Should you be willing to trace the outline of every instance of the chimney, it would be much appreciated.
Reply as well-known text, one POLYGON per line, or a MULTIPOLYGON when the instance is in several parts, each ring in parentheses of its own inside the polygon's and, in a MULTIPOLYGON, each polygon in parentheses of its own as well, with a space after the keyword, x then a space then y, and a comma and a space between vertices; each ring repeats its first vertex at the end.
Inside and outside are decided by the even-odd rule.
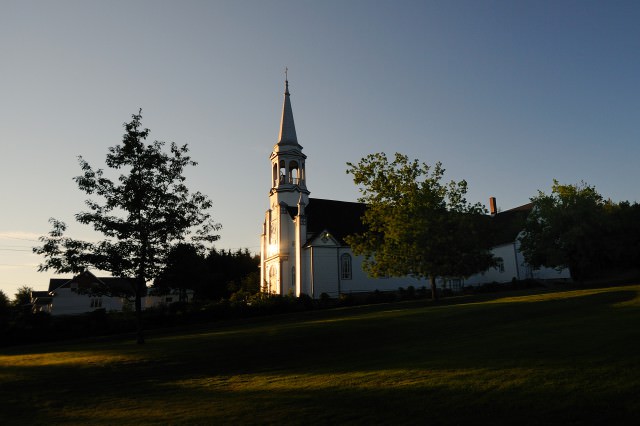
POLYGON ((491 216, 495 216, 497 213, 496 197, 490 197, 489 202, 490 208, 490 212, 491 216))

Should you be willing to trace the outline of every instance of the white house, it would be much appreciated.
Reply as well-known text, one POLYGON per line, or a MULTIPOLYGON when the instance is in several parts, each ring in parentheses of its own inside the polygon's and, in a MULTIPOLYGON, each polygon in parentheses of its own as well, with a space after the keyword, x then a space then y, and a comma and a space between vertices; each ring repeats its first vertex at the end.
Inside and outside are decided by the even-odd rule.
MULTIPOLYGON (((50 279, 48 291, 34 291, 31 295, 31 302, 34 311, 43 311, 55 315, 70 315, 86 313, 100 309, 112 311, 134 310, 134 280, 124 278, 104 277, 97 277, 88 270, 72 278, 54 278, 50 279)), ((163 304, 168 304, 178 300, 177 295, 153 295, 145 294, 142 298, 143 310, 163 304)), ((188 294, 191 298, 193 293, 188 294)))
POLYGON ((533 208, 532 202, 500 213, 496 211, 495 198, 490 198, 491 214, 489 221, 493 235, 493 245, 492 252, 496 258, 501 259, 496 267, 464 279, 464 286, 475 286, 487 283, 504 283, 516 280, 534 279, 539 280, 565 280, 570 278, 568 267, 560 270, 546 267, 533 268, 525 261, 524 256, 520 250, 520 237, 527 217, 533 208))
MULTIPOLYGON (((396 290, 400 287, 417 287, 428 286, 427 282, 408 277, 394 278, 370 278, 362 269, 362 257, 354 255, 343 239, 348 235, 363 230, 361 219, 365 204, 310 198, 305 165, 307 157, 297 139, 287 81, 286 80, 279 136, 270 156, 271 172, 269 198, 269 208, 266 212, 261 235, 260 254, 261 280, 263 291, 281 295, 292 294, 298 296, 305 294, 317 299, 323 292, 332 297, 347 293, 396 290)), ((527 206, 494 215, 493 220, 504 222, 509 231, 505 233, 505 240, 494 248, 494 253, 503 259, 502 266, 471 277, 467 280, 460 279, 446 280, 454 289, 463 285, 477 285, 489 282, 508 282, 513 279, 552 277, 552 273, 545 271, 534 272, 525 265, 516 240, 523 223, 517 225, 518 220, 531 206, 527 206), (519 227, 513 235, 511 229, 514 223, 519 227)), ((445 280, 441 280, 439 286, 445 285, 445 280)))

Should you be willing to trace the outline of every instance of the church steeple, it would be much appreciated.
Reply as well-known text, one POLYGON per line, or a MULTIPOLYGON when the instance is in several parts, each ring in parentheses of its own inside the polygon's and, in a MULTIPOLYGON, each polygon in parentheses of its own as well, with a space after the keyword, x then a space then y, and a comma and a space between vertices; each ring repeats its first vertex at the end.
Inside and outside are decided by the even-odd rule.
POLYGON ((284 145, 292 145, 297 146, 298 144, 291 104, 287 77, 285 80, 285 86, 284 99, 280 129, 277 145, 283 146, 284 145))
POLYGON ((270 193, 270 206, 276 206, 283 202, 289 206, 296 206, 302 194, 302 200, 307 204, 309 192, 306 186, 305 162, 306 156, 302 151, 303 147, 298 142, 292 111, 287 75, 285 78, 285 90, 278 142, 274 146, 270 158, 272 166, 272 183, 270 193))

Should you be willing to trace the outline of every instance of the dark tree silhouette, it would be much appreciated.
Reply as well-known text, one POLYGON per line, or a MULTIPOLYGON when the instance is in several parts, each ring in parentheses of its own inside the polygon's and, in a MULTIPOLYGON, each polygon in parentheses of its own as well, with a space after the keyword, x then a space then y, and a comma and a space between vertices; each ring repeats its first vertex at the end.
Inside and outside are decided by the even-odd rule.
POLYGON ((561 184, 555 179, 550 194, 539 191, 539 195, 531 199, 534 206, 527 220, 524 232, 520 239, 522 251, 528 263, 535 267, 543 266, 559 268, 569 268, 572 278, 580 282, 617 268, 627 269, 639 267, 640 255, 640 205, 627 202, 615 203, 599 194, 595 187, 583 182, 576 184, 561 184))
POLYGON ((171 290, 178 290, 182 292, 187 289, 195 291, 195 297, 201 300, 217 300, 230 297, 234 292, 241 291, 251 294, 256 293, 259 289, 259 258, 252 256, 248 249, 234 251, 228 250, 217 251, 213 249, 207 254, 190 245, 177 245, 168 256, 166 268, 154 283, 154 290, 160 293, 165 293, 171 290))
POLYGON ((64 237, 66 226, 63 222, 51 218, 53 228, 49 235, 41 237, 42 246, 34 248, 34 252, 44 256, 45 260, 39 267, 40 272, 52 269, 60 273, 79 273, 89 267, 111 272, 116 277, 135 278, 135 305, 138 321, 138 343, 144 343, 140 320, 141 298, 145 293, 147 282, 158 276, 163 269, 172 247, 180 243, 203 245, 217 240, 219 236, 214 233, 221 228, 221 224, 214 223, 208 210, 213 206, 209 198, 199 192, 191 193, 185 184, 184 168, 198 164, 188 157, 188 145, 178 146, 172 142, 169 146, 169 153, 163 150, 164 142, 145 143, 150 130, 141 127, 141 109, 138 114, 133 114, 131 122, 123 124, 126 130, 121 144, 109 148, 105 163, 110 169, 122 171, 115 181, 107 177, 102 169, 94 169, 80 156, 79 161, 83 174, 74 178, 80 190, 88 194, 102 198, 102 203, 92 199, 86 201, 89 210, 75 214, 76 221, 92 226, 94 230, 103 235, 104 239, 96 243, 64 237))

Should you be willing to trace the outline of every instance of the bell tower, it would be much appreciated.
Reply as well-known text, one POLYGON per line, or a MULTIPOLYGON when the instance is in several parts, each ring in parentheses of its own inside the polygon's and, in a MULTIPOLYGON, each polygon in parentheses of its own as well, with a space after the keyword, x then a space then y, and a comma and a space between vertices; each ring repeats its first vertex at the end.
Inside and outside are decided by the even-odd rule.
POLYGON ((278 140, 270 156, 271 166, 270 208, 274 208, 283 202, 290 206, 296 206, 301 198, 307 205, 309 192, 306 187, 306 176, 305 165, 306 155, 302 153, 303 147, 298 143, 293 116, 288 85, 288 80, 285 80, 285 88, 282 115, 278 140))
POLYGON ((278 141, 274 146, 270 157, 271 169, 271 187, 269 193, 269 209, 265 214, 261 238, 261 290, 268 293, 284 295, 289 294, 300 295, 302 287, 302 272, 305 266, 301 251, 306 238, 306 219, 304 211, 309 202, 309 192, 306 186, 305 155, 302 151, 303 147, 298 143, 292 111, 288 82, 288 78, 285 78, 285 92, 278 141))

